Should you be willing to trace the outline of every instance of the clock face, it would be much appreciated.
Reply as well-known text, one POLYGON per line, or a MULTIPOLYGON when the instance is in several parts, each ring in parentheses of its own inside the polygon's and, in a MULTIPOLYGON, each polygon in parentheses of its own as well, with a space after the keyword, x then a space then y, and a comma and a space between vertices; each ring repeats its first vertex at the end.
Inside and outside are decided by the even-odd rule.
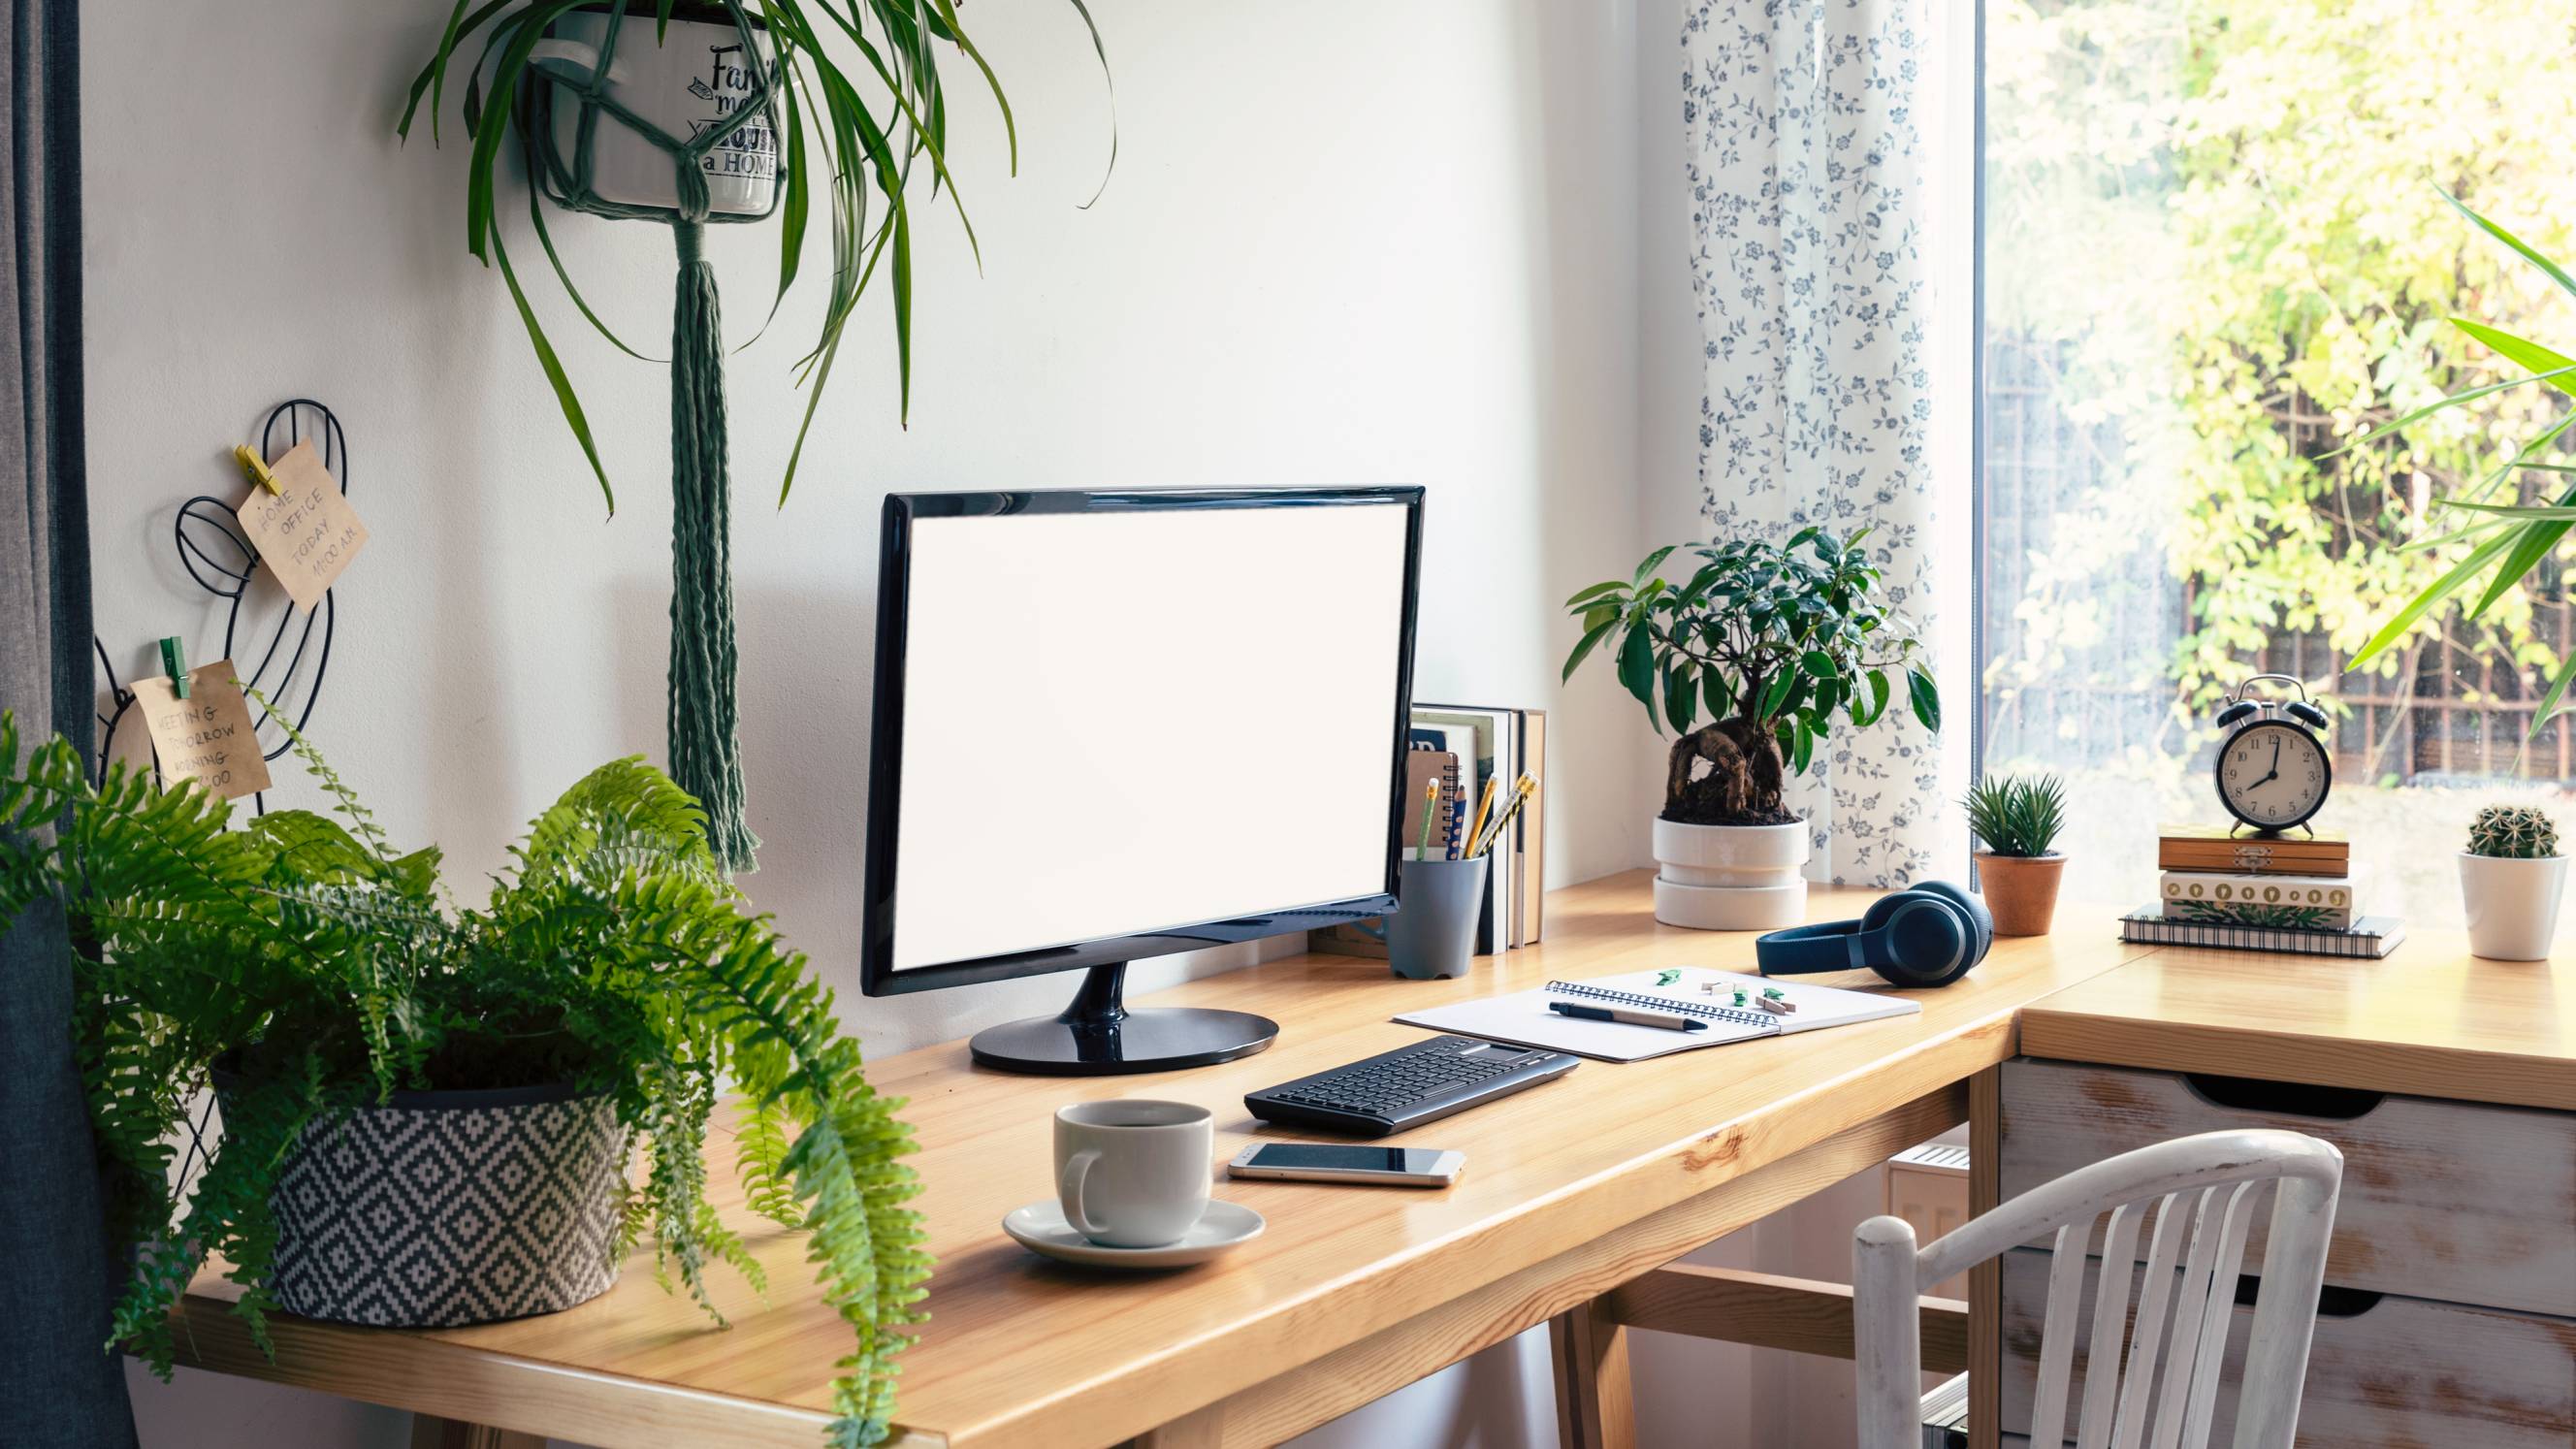
POLYGON ((2305 822, 2323 803, 2331 784, 2331 764, 2324 746, 2304 729, 2285 721, 2260 721, 2245 728, 2223 742, 2217 764, 2217 786, 2223 805, 2240 820, 2261 830, 2278 830, 2305 822))

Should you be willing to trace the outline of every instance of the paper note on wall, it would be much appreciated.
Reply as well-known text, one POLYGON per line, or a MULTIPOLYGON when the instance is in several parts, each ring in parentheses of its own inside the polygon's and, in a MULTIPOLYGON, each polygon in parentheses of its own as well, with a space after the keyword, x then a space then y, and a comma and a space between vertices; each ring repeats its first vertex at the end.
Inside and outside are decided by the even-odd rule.
POLYGON ((255 485, 235 513, 260 556, 297 604, 309 610, 318 606, 329 588, 369 540, 368 530, 355 513, 307 439, 270 465, 278 489, 275 494, 255 485))
POLYGON ((268 789, 271 782, 250 710, 230 660, 220 660, 189 671, 189 698, 180 700, 169 677, 157 675, 138 677, 132 684, 167 781, 194 779, 210 793, 231 799, 268 789))

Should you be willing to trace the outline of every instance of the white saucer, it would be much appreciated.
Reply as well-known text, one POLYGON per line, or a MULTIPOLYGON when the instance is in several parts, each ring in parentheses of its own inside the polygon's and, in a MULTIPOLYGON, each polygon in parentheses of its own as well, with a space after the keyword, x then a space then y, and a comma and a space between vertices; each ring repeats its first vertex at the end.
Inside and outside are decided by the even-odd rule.
POLYGON ((1114 1247, 1093 1242, 1070 1226, 1057 1199, 1050 1198, 1009 1212, 1002 1221, 1003 1231, 1022 1245, 1042 1255, 1071 1263, 1119 1268, 1167 1268, 1201 1263, 1262 1234, 1267 1221, 1253 1209, 1212 1198, 1203 1216, 1177 1242, 1153 1248, 1114 1247))

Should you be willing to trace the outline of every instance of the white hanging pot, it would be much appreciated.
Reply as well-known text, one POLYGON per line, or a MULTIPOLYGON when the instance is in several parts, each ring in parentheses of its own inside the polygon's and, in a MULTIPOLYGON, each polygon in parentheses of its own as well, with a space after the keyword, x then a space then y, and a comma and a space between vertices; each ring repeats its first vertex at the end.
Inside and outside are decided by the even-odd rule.
POLYGON ((2458 856, 2471 953, 2482 958, 2513 961, 2534 961, 2548 959, 2567 871, 2568 857, 2516 858, 2483 856, 2463 852, 2458 856))
POLYGON ((1658 818, 1653 823, 1653 850, 1660 867, 1654 886, 1655 917, 1663 923, 1699 929, 1762 931, 1802 924, 1806 919, 1807 883, 1802 872, 1811 852, 1808 822, 1802 820, 1780 825, 1732 826, 1689 824, 1658 818))

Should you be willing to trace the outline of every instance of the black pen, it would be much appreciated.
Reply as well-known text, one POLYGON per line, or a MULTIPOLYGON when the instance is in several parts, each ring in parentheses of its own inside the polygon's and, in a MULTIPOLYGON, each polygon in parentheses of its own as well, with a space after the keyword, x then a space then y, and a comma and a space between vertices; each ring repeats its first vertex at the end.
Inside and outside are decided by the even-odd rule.
POLYGON ((1706 1029, 1708 1023, 1689 1016, 1635 1009, 1594 1007, 1568 1002, 1551 1002, 1551 1009, 1558 1014, 1581 1019, 1629 1024, 1670 1030, 1693 1031, 1706 1029))

